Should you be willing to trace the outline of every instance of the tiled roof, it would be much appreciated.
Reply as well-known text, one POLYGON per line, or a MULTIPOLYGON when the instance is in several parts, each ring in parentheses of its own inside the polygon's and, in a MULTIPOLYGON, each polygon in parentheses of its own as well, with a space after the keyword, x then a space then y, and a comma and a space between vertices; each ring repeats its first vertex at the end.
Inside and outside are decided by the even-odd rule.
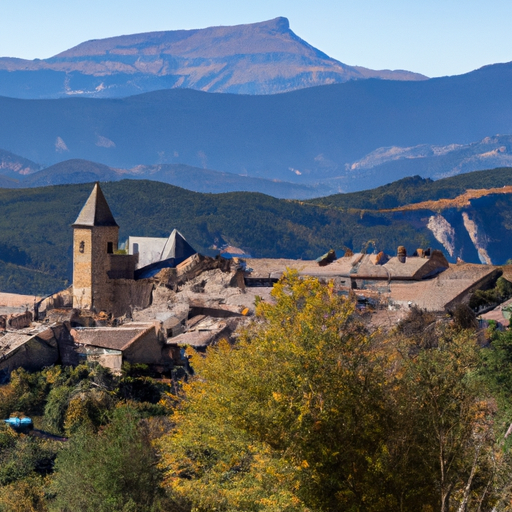
POLYGON ((474 265, 467 264, 463 265, 453 265, 447 270, 435 278, 430 280, 407 283, 391 283, 390 287, 391 291, 390 298, 397 303, 404 303, 411 302, 419 307, 432 311, 442 311, 460 296, 473 290, 480 282, 488 277, 496 271, 495 267, 483 265, 474 265))
POLYGON ((32 335, 14 332, 6 332, 0 336, 0 355, 5 355, 14 350, 25 343, 33 337, 32 335))
POLYGON ((118 226, 113 216, 101 189, 97 181, 89 197, 77 218, 73 226, 118 226))
POLYGON ((421 279, 428 275, 432 275, 448 268, 449 264, 442 254, 437 252, 431 258, 409 257, 402 264, 396 256, 391 258, 383 265, 375 264, 376 255, 358 253, 348 257, 343 257, 325 266, 319 266, 315 260, 262 259, 246 259, 247 266, 253 269, 249 277, 254 278, 279 278, 287 268, 296 269, 300 274, 327 278, 342 277, 349 277, 367 279, 421 279))
POLYGON ((146 323, 146 327, 121 327, 79 328, 72 329, 71 333, 76 343, 85 345, 89 345, 104 348, 119 350, 124 350, 136 340, 151 329, 155 329, 154 324, 148 327, 146 323))

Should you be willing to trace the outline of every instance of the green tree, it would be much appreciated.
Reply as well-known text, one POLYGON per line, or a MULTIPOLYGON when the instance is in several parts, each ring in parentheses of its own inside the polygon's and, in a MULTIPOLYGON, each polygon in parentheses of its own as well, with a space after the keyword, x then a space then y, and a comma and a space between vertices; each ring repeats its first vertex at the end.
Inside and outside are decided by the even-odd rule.
POLYGON ((124 406, 116 408, 111 422, 97 434, 84 429, 78 432, 70 439, 68 447, 60 452, 56 460, 55 471, 51 488, 56 497, 50 503, 50 510, 62 512, 87 511, 102 512, 138 511, 145 512, 163 510, 178 510, 169 506, 160 488, 160 473, 156 466, 156 456, 145 428, 139 417, 132 408, 124 406))
MULTIPOLYGON (((416 492, 423 503, 440 512, 475 510, 490 510, 503 491, 496 485, 499 473, 510 468, 508 459, 504 457, 499 442, 500 432, 496 420, 496 403, 487 386, 479 377, 480 350, 472 333, 467 331, 457 332, 448 330, 438 340, 436 348, 422 350, 412 355, 406 350, 400 369, 400 385, 397 391, 397 418, 400 436, 407 446, 401 464, 401 471, 404 477, 404 486, 416 492)), ((406 499, 407 509, 414 511, 413 504, 406 499)))

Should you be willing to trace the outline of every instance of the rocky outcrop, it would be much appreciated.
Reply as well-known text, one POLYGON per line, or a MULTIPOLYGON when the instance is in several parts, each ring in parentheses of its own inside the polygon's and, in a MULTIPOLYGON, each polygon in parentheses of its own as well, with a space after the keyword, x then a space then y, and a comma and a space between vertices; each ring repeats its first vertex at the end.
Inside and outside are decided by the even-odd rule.
POLYGON ((487 251, 486 246, 486 238, 485 234, 481 228, 477 225, 475 221, 470 218, 468 212, 462 212, 462 216, 465 227, 474 245, 477 250, 481 263, 491 265, 492 263, 491 259, 487 251))
POLYGON ((453 257, 455 249, 455 231, 448 221, 441 215, 437 214, 430 217, 428 222, 427 227, 433 234, 437 241, 441 243, 450 256, 453 257))

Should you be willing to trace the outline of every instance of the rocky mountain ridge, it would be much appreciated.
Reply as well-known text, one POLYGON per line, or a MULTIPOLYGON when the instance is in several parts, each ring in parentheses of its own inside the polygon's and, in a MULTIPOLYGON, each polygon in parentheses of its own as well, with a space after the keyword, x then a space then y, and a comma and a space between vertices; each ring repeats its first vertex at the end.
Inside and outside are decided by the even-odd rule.
POLYGON ((399 147, 395 146, 379 148, 371 152, 355 162, 345 164, 345 173, 338 177, 325 183, 333 185, 338 184, 342 189, 345 182, 353 181, 354 174, 364 188, 366 183, 369 187, 378 186, 390 181, 401 179, 407 176, 419 175, 425 178, 440 179, 477 170, 512 166, 512 135, 496 135, 486 137, 479 141, 466 144, 454 144, 442 145, 422 144, 411 147, 399 147))
POLYGON ((190 88, 204 91, 243 94, 270 94, 321 85, 371 78, 391 80, 422 80, 427 78, 422 75, 406 71, 373 70, 358 66, 349 66, 329 57, 300 38, 291 30, 287 18, 280 17, 275 19, 246 25, 211 27, 203 29, 156 32, 121 36, 85 42, 47 59, 26 60, 11 58, 0 58, 0 95, 27 98, 52 98, 69 96, 118 97, 161 89, 178 88, 190 88))

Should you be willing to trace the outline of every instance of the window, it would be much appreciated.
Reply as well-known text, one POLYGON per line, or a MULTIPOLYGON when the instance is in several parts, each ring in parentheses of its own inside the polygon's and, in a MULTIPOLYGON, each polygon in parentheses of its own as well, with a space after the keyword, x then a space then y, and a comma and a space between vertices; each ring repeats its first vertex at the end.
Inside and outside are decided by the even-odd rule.
POLYGON ((79 251, 80 253, 84 253, 85 247, 85 242, 83 241, 81 241, 79 245, 79 251))
POLYGON ((113 242, 108 242, 107 245, 107 253, 112 254, 113 252, 113 242))

